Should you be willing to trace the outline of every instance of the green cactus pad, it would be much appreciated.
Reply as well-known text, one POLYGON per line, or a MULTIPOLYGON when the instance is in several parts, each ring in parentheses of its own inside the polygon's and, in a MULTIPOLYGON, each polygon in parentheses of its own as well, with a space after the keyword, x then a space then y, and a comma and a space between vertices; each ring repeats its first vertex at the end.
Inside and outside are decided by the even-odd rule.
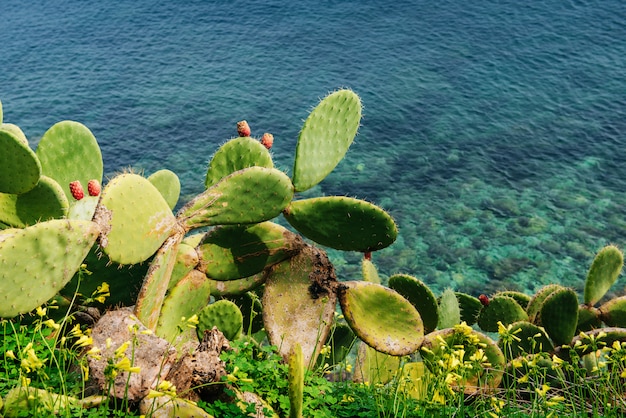
POLYGON ((373 261, 363 258, 362 263, 362 274, 363 280, 367 282, 381 284, 382 282, 375 265, 371 262, 373 261))
POLYGON ((579 306, 578 318, 578 322, 577 326, 576 333, 585 332, 602 327, 601 311, 596 308, 584 304, 579 306))
POLYGON ((148 179, 159 191, 171 209, 174 209, 178 201, 180 195, 181 187, 180 181, 177 175, 173 172, 166 169, 162 169, 151 174, 148 179))
POLYGON ((41 162, 42 173, 56 180, 62 187, 71 205, 76 201, 73 197, 69 188, 70 182, 78 180, 84 186, 86 198, 89 197, 87 193, 87 185, 90 180, 94 179, 101 182, 103 174, 103 162, 101 152, 96 139, 89 129, 81 123, 70 121, 63 121, 57 123, 45 132, 38 145, 36 152, 37 156, 41 162))
POLYGON ((72 279, 60 292, 60 294, 71 299, 76 291, 84 298, 89 298, 105 281, 109 286, 110 294, 101 306, 106 307, 112 307, 129 306, 134 305, 148 268, 149 264, 147 263, 136 265, 120 265, 109 260, 106 256, 102 254, 97 245, 94 245, 89 252, 83 262, 86 266, 90 274, 82 274, 79 284, 79 275, 75 274, 72 279))
POLYGON ((184 277, 198 265, 199 261, 198 253, 194 247, 182 241, 179 245, 174 266, 168 287, 168 291, 177 284, 176 283, 184 277))
POLYGON ((262 309, 262 305, 258 296, 252 292, 245 292, 240 295, 232 296, 226 298, 237 305, 241 312, 243 317, 243 332, 247 334, 254 334, 258 332, 263 328, 262 309))
POLYGON ((515 322, 528 320, 528 315, 526 312, 513 297, 495 294, 490 300, 489 304, 482 309, 477 322, 479 326, 483 331, 490 332, 498 332, 498 322, 502 322, 502 324, 506 326, 515 322))
POLYGON ((210 279, 212 287, 211 292, 212 296, 216 297, 224 297, 237 296, 258 288, 265 283, 267 276, 265 273, 260 273, 255 275, 241 279, 225 281, 218 281, 210 279))
POLYGON ((42 172, 42 167, 38 158, 28 145, 24 143, 13 134, 7 131, 0 130, 0 163, 0 193, 16 194, 20 194, 28 192, 36 186, 42 172))
POLYGON ((296 234, 277 224, 270 222, 263 222, 249 226, 236 226, 232 225, 218 227, 207 233, 196 249, 199 256, 199 270, 205 272, 212 280, 232 280, 248 277, 261 272, 264 268, 280 262, 295 254, 305 246, 304 241, 296 234))
POLYGON ((376 351, 375 349, 361 342, 358 348, 355 364, 353 381, 363 383, 367 382, 371 385, 386 384, 392 380, 396 375, 401 365, 401 361, 402 357, 394 356, 376 351))
POLYGON ((273 168, 251 167, 233 173, 225 177, 213 186, 192 200, 179 211, 177 217, 187 230, 205 226, 256 223, 271 219, 279 215, 292 199, 294 191, 290 179, 282 172, 273 168))
POLYGON ((531 299, 526 309, 529 318, 529 322, 531 322, 537 325, 541 326, 540 314, 542 306, 546 298, 555 291, 564 288, 564 287, 557 284, 549 284, 539 289, 531 299))
POLYGON ((122 174, 111 180, 104 189, 94 220, 100 224, 103 232, 99 242, 102 248, 112 261, 122 264, 136 264, 144 261, 154 254, 163 243, 173 232, 176 225, 176 221, 167 203, 159 192, 147 179, 135 174, 122 174))
POLYGON ((447 289, 443 292, 439 301, 438 312, 438 328, 442 329, 446 328, 450 328, 461 323, 461 317, 460 306, 455 294, 451 289, 447 289))
POLYGON ((0 305, 0 317, 8 318, 30 311, 50 299, 69 281, 80 266, 98 236, 99 230, 95 223, 87 221, 61 220, 53 220, 33 225, 24 229, 8 229, 0 232, 0 293, 2 301, 0 305))
POLYGON ((339 291, 339 301, 346 320, 357 336, 367 344, 378 351, 395 356, 407 355, 416 351, 422 342, 424 334, 424 326, 418 310, 408 301, 395 291, 377 284, 364 282, 342 282, 339 291))
POLYGON ((329 95, 319 103, 307 118, 299 135, 293 172, 293 183, 297 192, 307 190, 319 183, 329 174, 344 157, 356 134, 360 123, 361 113, 361 103, 359 97, 353 92, 349 90, 339 90, 329 95))
POLYGON ((155 330, 157 325, 162 306, 169 284, 176 260, 178 249, 183 237, 182 231, 167 238, 155 255, 151 262, 143 283, 135 305, 134 313, 141 322, 149 329, 155 330))
POLYGON ((626 296, 622 296, 611 300, 605 303, 599 308, 601 320, 608 326, 611 327, 621 327, 626 328, 626 296))
POLYGON ((470 295, 464 293, 454 292, 457 299, 460 310, 460 320, 466 322, 467 325, 471 326, 477 322, 479 314, 483 307, 479 299, 470 295))
POLYGON ((573 338, 569 347, 565 346, 563 350, 557 350, 557 354, 564 359, 569 359, 570 346, 575 349, 579 356, 582 356, 590 353, 596 351, 598 347, 612 347, 615 342, 626 343, 626 329, 619 327, 605 327, 582 333, 573 338), (595 339, 596 344, 589 344, 591 339, 595 339))
POLYGON ((0 193, 0 221, 14 227, 23 227, 47 220, 63 218, 67 216, 69 205, 67 199, 61 187, 52 179, 45 176, 41 176, 39 181, 35 187, 28 192, 19 195, 0 193))
POLYGON ((493 296, 507 296, 511 297, 525 310, 526 310, 531 299, 531 296, 528 295, 524 293, 516 291, 502 291, 497 293, 493 296))
POLYGON ((290 405, 289 418, 302 418, 303 397, 304 387, 305 365, 301 346, 296 343, 288 357, 288 389, 290 405))
POLYGON ((502 336, 498 341, 498 345, 508 358, 506 359, 511 359, 528 354, 533 354, 541 352, 552 352, 554 347, 545 331, 540 327, 526 321, 521 321, 510 324, 510 328, 506 333, 515 337, 510 343, 505 344, 502 336))
POLYGON ((541 312, 541 323, 556 346, 570 343, 575 334, 578 321, 578 308, 579 304, 577 296, 574 290, 564 288, 552 292, 545 300, 542 305, 541 312))
POLYGON ((487 336, 466 326, 456 326, 452 328, 444 329, 427 334, 420 351, 426 365, 431 371, 436 371, 435 364, 441 358, 446 346, 451 347, 464 346, 464 360, 468 361, 479 349, 483 349, 491 368, 479 367, 475 367, 472 372, 467 374, 462 381, 457 382, 457 386, 463 389, 465 394, 470 394, 490 392, 499 386, 502 379, 505 358, 497 343, 487 336))
POLYGON ((243 328, 243 316, 238 306, 233 302, 224 299, 206 306, 199 312, 198 317, 199 323, 196 328, 198 336, 201 340, 205 330, 209 330, 216 326, 224 335, 227 339, 232 341, 237 339, 241 335, 243 328))
POLYGON ((318 364, 319 362, 321 367, 324 364, 334 365, 344 361, 355 343, 356 336, 350 327, 345 322, 341 322, 336 324, 329 339, 326 344, 330 347, 331 351, 327 356, 318 358, 318 364))
POLYGON ((387 212, 375 205, 358 199, 336 196, 331 196, 300 200, 292 202, 284 212, 284 216, 293 227, 308 238, 320 244, 339 250, 369 252, 384 248, 392 244, 396 239, 398 232, 395 222, 387 212))
POLYGON ((313 365, 324 343, 327 339, 331 328, 337 299, 333 287, 336 282, 335 272, 325 253, 314 247, 307 246, 295 256, 270 268, 268 272, 262 300, 263 310, 263 320, 270 344, 276 345, 285 361, 292 348, 298 342, 302 347, 305 364, 313 365))
POLYGON ((427 333, 434 331, 436 328, 439 320, 437 299, 431 290, 427 287, 425 283, 418 279, 409 275, 403 274, 397 274, 389 277, 388 286, 397 292, 410 302, 418 311, 422 319, 424 326, 424 332, 427 333))
POLYGON ((195 333, 185 322, 183 318, 187 319, 200 312, 209 303, 210 297, 210 285, 205 275, 193 269, 189 274, 179 281, 168 293, 163 302, 155 332, 160 337, 170 342, 176 342, 178 344, 190 340, 190 336, 195 338, 195 333), (180 340, 176 341, 177 336, 180 340))
POLYGON ((9 123, 0 123, 0 130, 6 131, 11 133, 18 139, 23 143, 26 145, 30 145, 29 144, 28 140, 24 133, 19 126, 9 123))
POLYGON ((600 250, 593 261, 587 276, 584 292, 584 303, 591 306, 597 303, 606 293, 615 282, 621 272, 624 262, 624 257, 622 251, 614 245, 609 245, 600 250))
POLYGON ((221 146, 210 161, 205 180, 205 187, 210 188, 226 176, 239 170, 254 166, 273 168, 274 166, 270 153, 266 147, 261 144, 258 140, 248 137, 239 137, 230 140, 221 146))

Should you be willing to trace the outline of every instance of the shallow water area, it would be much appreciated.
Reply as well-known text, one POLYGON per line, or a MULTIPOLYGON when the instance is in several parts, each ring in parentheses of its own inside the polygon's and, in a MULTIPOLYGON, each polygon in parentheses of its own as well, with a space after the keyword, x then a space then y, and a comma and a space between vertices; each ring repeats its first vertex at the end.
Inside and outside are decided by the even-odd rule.
MULTIPOLYGON (((70 119, 85 123, 99 139, 109 176, 130 166, 148 175, 164 167, 181 177, 184 201, 202 190, 206 165, 217 146, 236 134, 235 122, 247 119, 256 137, 267 131, 275 136, 273 152, 278 166, 289 173, 299 128, 314 104, 329 91, 349 86, 363 98, 364 112, 361 130, 347 157, 326 180, 306 195, 349 195, 373 201, 391 212, 400 227, 399 241, 373 256, 383 276, 402 271, 420 277, 439 292, 448 287, 474 294, 510 289, 532 292, 544 284, 557 282, 580 290, 594 253, 606 243, 625 244, 626 220, 625 168, 620 151, 626 141, 626 25, 626 4, 622 0, 517 2, 405 1, 291 2, 276 0, 261 3, 201 1, 184 2, 63 0, 55 2, 6 0, 3 4, 0 86, 5 121, 21 125, 34 147, 45 130, 59 120, 70 119)), ((358 279, 360 254, 330 252, 342 279, 358 279)), ((621 292, 625 285, 620 281, 612 290, 621 292)))

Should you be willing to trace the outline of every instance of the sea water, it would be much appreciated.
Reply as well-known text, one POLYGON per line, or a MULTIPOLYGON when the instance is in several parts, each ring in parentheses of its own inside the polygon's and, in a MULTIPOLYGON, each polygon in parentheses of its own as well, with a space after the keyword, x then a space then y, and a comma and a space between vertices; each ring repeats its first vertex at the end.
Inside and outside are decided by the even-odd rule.
MULTIPOLYGON (((93 131, 102 149, 107 177, 130 167, 147 175, 164 167, 178 173, 182 183, 182 202, 201 191, 207 163, 217 146, 235 135, 236 121, 247 119, 256 137, 267 131, 275 135, 273 153, 278 167, 290 173, 296 140, 303 120, 321 97, 338 88, 351 88, 361 96, 364 106, 363 124, 347 156, 334 172, 306 195, 346 195, 365 199, 386 208, 398 222, 400 234, 396 244, 373 255, 383 277, 399 272, 417 275, 438 292, 448 287, 474 294, 510 289, 531 292, 552 281, 581 290, 593 254, 606 243, 626 244, 626 199, 624 149, 626 142, 626 3, 622 0, 464 1, 458 0, 234 1, 2 0, 0 7, 0 99, 4 105, 5 121, 21 125, 33 147, 51 125, 66 118, 82 122, 93 131)), ((360 254, 329 251, 342 279, 360 279, 360 254)))

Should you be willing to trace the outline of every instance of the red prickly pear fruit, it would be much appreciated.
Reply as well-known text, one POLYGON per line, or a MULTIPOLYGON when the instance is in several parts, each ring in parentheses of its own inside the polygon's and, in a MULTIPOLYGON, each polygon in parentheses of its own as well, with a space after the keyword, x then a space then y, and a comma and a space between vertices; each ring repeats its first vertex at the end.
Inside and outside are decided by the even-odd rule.
POLYGON ((80 181, 77 180, 75 181, 70 182, 69 187, 71 193, 73 197, 77 200, 81 200, 84 196, 84 191, 80 181))
POLYGON ((99 181, 95 179, 91 179, 93 180, 89 180, 87 187, 88 192, 90 196, 97 196, 100 194, 101 190, 101 186, 99 181))
POLYGON ((483 306, 488 306, 490 302, 488 297, 486 295, 482 294, 478 296, 479 301, 480 301, 483 306))
POLYGON ((249 137, 251 133, 251 131, 247 121, 244 120, 237 123, 237 131, 239 136, 242 137, 249 137))
POLYGON ((372 257, 372 253, 370 252, 365 252, 364 255, 364 259, 369 260, 367 261, 371 261, 372 257))
POLYGON ((268 150, 272 147, 274 139, 273 135, 269 133, 264 133, 264 134, 261 139, 261 142, 268 150))

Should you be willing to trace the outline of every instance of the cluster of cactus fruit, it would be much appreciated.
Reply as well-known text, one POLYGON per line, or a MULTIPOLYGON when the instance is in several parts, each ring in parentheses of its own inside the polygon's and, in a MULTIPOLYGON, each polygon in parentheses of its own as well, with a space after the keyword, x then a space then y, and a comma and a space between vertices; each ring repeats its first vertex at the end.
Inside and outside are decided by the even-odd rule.
POLYGON ((339 196, 293 199, 321 182, 344 157, 358 130, 361 116, 361 100, 350 90, 339 90, 324 98, 308 116, 299 135, 291 178, 275 167, 270 150, 275 138, 266 132, 261 139, 252 138, 249 125, 244 120, 237 125, 238 136, 224 143, 211 158, 204 180, 205 190, 176 211, 181 187, 177 176, 169 170, 160 170, 147 177, 131 172, 116 175, 102 189, 103 165, 99 146, 93 134, 81 123, 66 121, 57 123, 44 134, 35 152, 18 126, 3 122, 0 132, 0 317, 9 318, 25 313, 53 298, 62 304, 76 294, 89 295, 105 282, 111 287, 107 307, 131 305, 137 318, 157 335, 177 345, 200 339, 205 330, 217 326, 231 341, 244 334, 263 332, 291 366, 293 417, 301 410, 302 370, 323 362, 341 362, 357 337, 361 341, 354 380, 385 382, 396 372, 402 356, 411 355, 428 366, 445 343, 480 342, 493 369, 475 372, 466 382, 466 390, 489 389, 500 385, 506 358, 539 350, 560 353, 563 345, 574 345, 577 332, 603 328, 606 343, 626 340, 626 307, 626 298, 617 298, 595 308, 619 275, 623 264, 622 252, 612 245, 600 250, 588 274, 582 306, 574 290, 555 285, 545 287, 532 297, 513 291, 478 298, 448 290, 438 299, 422 281, 409 275, 395 274, 384 287, 369 254, 392 244, 398 235, 394 221, 383 209, 363 200, 339 196), (363 280, 339 281, 325 252, 304 239, 338 250, 363 252, 363 280), (486 332, 497 332, 500 326, 510 326, 521 338, 505 357, 502 344, 475 329, 457 327, 462 322, 486 332), (198 316, 197 332, 180 332, 180 320, 198 316), (270 220, 281 215, 296 232, 270 220), (333 321, 338 303, 346 322, 333 321), (80 265, 86 265, 91 275, 79 274, 80 265), (331 354, 320 355, 325 344, 332 347, 331 354), (540 334, 540 344, 529 342, 540 334))

